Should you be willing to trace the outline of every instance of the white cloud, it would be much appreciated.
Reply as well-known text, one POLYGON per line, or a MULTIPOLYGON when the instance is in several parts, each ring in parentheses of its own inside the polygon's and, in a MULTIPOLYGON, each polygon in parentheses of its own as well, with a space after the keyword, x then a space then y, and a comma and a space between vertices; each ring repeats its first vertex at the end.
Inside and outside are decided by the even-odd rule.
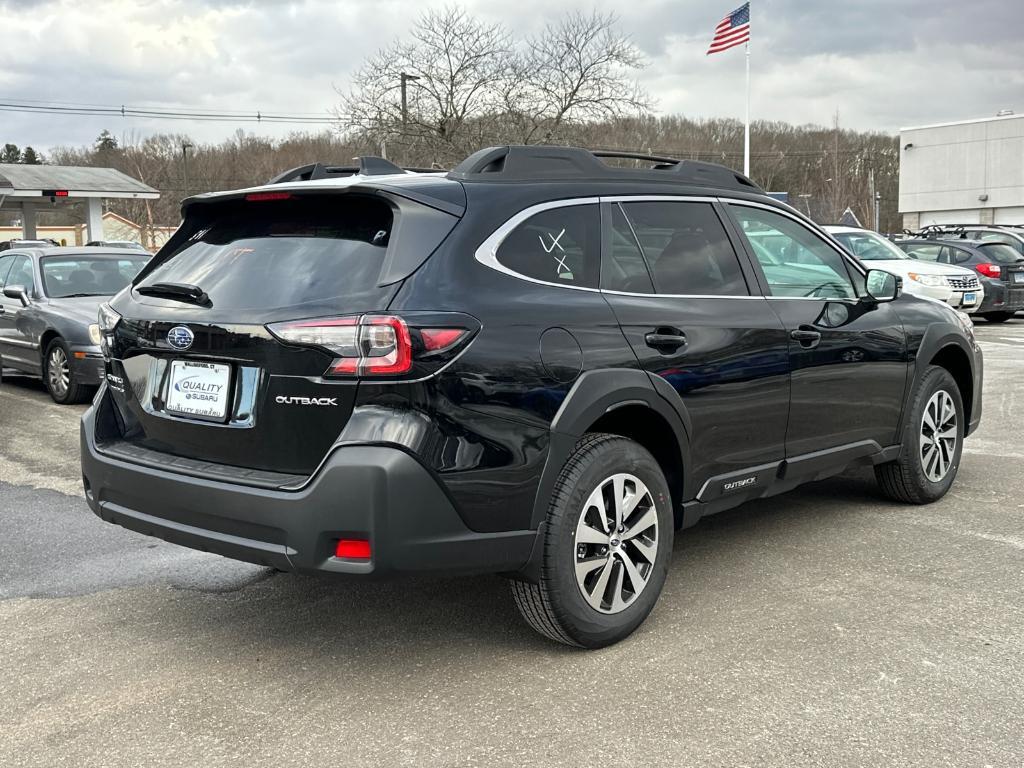
MULTIPOLYGON (((333 86, 345 86, 348 74, 368 55, 405 31, 424 5, 406 0, 306 0, 302 2, 233 2, 229 0, 110 0, 100 5, 69 0, 0 1, 5 40, 19 43, 0 47, 0 97, 86 103, 243 109, 324 114, 339 101, 333 86)), ((955 0, 858 1, 754 0, 753 27, 754 118, 827 124, 838 107, 844 126, 891 131, 903 125, 991 114, 1001 108, 1024 109, 1024 49, 1020 44, 1024 7, 1018 0, 981 0, 969 5, 955 0)), ((619 12, 622 27, 646 53, 651 64, 641 75, 642 84, 656 97, 660 111, 699 116, 743 116, 743 54, 741 48, 707 58, 704 53, 713 25, 740 1, 636 0, 628 6, 599 0, 597 8, 619 12)), ((184 131, 195 139, 216 141, 233 133, 237 125, 0 113, 0 141, 43 146, 89 143, 104 127, 114 132, 184 131)), ((471 11, 525 34, 569 9, 590 10, 591 2, 522 0, 512 5, 469 1, 471 11)), ((282 135, 295 127, 242 125, 259 133, 282 135)))

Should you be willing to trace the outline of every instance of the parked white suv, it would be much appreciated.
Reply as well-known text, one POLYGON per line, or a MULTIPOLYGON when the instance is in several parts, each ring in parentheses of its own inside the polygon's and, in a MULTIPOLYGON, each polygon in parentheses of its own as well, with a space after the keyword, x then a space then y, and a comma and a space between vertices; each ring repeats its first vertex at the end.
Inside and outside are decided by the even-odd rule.
POLYGON ((907 254, 883 236, 873 231, 858 228, 841 226, 824 226, 826 230, 847 250, 861 261, 870 262, 869 267, 885 270, 902 278, 905 291, 911 294, 925 296, 942 301, 968 314, 973 313, 980 307, 984 296, 984 289, 975 272, 965 268, 944 264, 924 262, 910 258, 907 254))

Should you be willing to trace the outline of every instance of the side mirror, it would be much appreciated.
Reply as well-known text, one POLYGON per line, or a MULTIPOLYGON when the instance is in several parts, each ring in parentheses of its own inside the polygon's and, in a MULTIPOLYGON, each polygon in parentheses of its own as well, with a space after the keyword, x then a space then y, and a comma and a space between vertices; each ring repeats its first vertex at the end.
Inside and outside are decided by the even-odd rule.
POLYGON ((20 300, 21 304, 26 307, 29 305, 28 293, 24 286, 18 285, 4 287, 3 293, 5 297, 20 300))
POLYGON ((871 269, 867 272, 866 281, 866 290, 868 298, 878 303, 894 301, 902 294, 902 279, 885 271, 877 269, 871 269))

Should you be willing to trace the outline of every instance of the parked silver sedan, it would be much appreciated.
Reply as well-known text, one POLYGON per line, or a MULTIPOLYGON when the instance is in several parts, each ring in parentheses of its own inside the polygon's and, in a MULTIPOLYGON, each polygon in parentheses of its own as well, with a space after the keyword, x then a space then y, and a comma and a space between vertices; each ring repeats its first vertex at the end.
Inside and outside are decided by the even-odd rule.
POLYGON ((11 249, 0 254, 0 371, 6 367, 41 376, 52 398, 59 403, 81 402, 91 396, 94 387, 100 384, 103 371, 101 340, 96 320, 99 305, 124 288, 150 259, 149 253, 136 253, 122 249, 38 247, 11 249))

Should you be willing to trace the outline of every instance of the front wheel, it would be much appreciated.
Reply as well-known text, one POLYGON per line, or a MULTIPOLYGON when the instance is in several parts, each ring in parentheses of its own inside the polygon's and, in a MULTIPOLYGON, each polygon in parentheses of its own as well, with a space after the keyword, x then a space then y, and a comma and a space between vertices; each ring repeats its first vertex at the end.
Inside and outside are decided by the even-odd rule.
POLYGON ((56 337, 46 348, 43 367, 43 374, 45 385, 52 399, 59 404, 70 404, 83 402, 88 396, 88 388, 78 382, 71 367, 68 347, 62 339, 56 337))
POLYGON ((892 500, 915 504, 926 504, 940 499, 948 492, 956 476, 961 458, 966 424, 961 394, 951 374, 943 368, 929 366, 914 393, 908 418, 903 430, 901 455, 897 460, 876 466, 875 473, 882 492, 892 500))
POLYGON ((659 596, 667 575, 674 531, 670 495, 664 475, 654 457, 638 443, 617 435, 591 434, 581 439, 563 469, 552 495, 543 535, 543 556, 539 584, 512 581, 512 594, 523 617, 538 632, 558 642, 588 648, 604 647, 626 638, 647 618, 659 596))

